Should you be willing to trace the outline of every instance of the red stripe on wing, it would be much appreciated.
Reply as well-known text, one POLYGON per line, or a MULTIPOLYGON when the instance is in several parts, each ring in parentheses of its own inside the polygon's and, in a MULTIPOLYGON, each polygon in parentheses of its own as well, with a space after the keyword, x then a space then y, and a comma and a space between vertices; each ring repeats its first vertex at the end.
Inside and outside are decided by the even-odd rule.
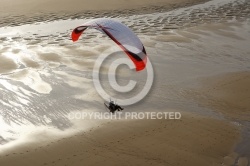
POLYGON ((147 56, 145 56, 145 58, 140 61, 136 60, 133 56, 119 41, 110 33, 104 28, 103 28, 100 26, 99 26, 116 44, 120 46, 120 47, 129 57, 133 62, 134 63, 136 67, 136 71, 140 71, 144 69, 146 65, 147 61, 147 56))

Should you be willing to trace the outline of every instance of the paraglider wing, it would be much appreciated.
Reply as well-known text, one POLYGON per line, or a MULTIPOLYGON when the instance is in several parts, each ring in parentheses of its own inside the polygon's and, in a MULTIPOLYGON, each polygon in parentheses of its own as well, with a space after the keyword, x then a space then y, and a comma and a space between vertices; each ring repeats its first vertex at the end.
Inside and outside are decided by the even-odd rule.
POLYGON ((81 26, 76 28, 73 30, 73 31, 71 36, 73 41, 77 41, 82 34, 88 27, 86 26, 81 26))
POLYGON ((72 39, 73 41, 77 41, 83 32, 88 28, 94 28, 104 33, 113 40, 116 44, 120 46, 120 47, 129 57, 133 62, 135 64, 137 72, 138 71, 143 70, 145 67, 147 62, 147 58, 146 51, 141 41, 140 40, 128 27, 121 23, 113 20, 111 19, 94 19, 74 29, 72 33, 72 39))

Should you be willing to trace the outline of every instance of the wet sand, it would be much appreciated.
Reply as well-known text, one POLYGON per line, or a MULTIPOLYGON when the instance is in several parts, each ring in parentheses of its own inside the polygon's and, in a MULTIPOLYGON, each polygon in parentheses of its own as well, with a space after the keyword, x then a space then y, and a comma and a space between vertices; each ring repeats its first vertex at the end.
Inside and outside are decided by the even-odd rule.
POLYGON ((232 151, 235 144, 239 139, 239 133, 236 126, 221 120, 217 120, 193 114, 183 113, 181 120, 116 120, 107 122, 103 125, 85 132, 80 132, 68 137, 58 139, 51 141, 41 142, 39 147, 36 142, 26 145, 22 145, 12 150, 5 149, 5 152, 0 154, 0 161, 1 165, 12 165, 10 166, 23 165, 29 166, 38 165, 79 165, 84 163, 86 165, 163 165, 202 165, 206 166, 215 165, 220 165, 227 162, 228 152, 232 151))
POLYGON ((249 115, 250 105, 249 101, 250 95, 250 74, 248 70, 244 72, 235 72, 223 74, 215 76, 202 79, 202 88, 197 91, 193 90, 192 91, 195 95, 192 96, 197 96, 196 100, 197 100, 205 106, 210 107, 217 110, 225 115, 229 118, 236 120, 244 120, 249 121, 249 115))
POLYGON ((77 12, 87 10, 89 11, 94 10, 100 11, 103 10, 108 10, 131 9, 135 9, 140 10, 141 7, 158 6, 173 6, 181 4, 187 5, 188 4, 193 4, 199 2, 204 2, 204 0, 157 0, 153 1, 147 0, 142 1, 134 0, 119 1, 113 0, 101 1, 103 0, 94 0, 90 2, 86 0, 55 0, 52 2, 48 0, 41 1, 25 0, 2 0, 1 3, 1 8, 2 13, 7 13, 14 14, 15 12, 18 14, 22 13, 45 12, 77 12))
POLYGON ((197 89, 191 89, 186 91, 187 95, 186 97, 194 99, 202 106, 212 109, 223 115, 227 119, 233 122, 239 126, 241 130, 241 134, 242 138, 238 144, 237 148, 234 149, 234 153, 231 154, 226 157, 225 160, 226 165, 233 165, 236 163, 240 166, 246 166, 250 163, 248 157, 250 154, 249 145, 249 131, 250 123, 249 119, 250 113, 250 105, 249 101, 250 95, 250 71, 244 71, 242 72, 232 72, 218 75, 201 79, 201 88, 197 89))
POLYGON ((30 23, 39 22, 44 22, 57 20, 62 19, 75 19, 95 17, 105 17, 103 16, 115 17, 121 15, 125 15, 140 14, 171 10, 181 7, 190 6, 194 4, 201 3, 209 0, 157 0, 153 1, 147 0, 142 1, 134 0, 119 1, 113 0, 104 1, 100 0, 95 0, 90 2, 86 0, 73 0, 71 1, 67 0, 59 1, 61 0, 56 0, 52 2, 48 0, 44 1, 22 0, 13 1, 15 0, 2 0, 1 3, 0 21, 0 25, 5 26, 13 26, 30 23))

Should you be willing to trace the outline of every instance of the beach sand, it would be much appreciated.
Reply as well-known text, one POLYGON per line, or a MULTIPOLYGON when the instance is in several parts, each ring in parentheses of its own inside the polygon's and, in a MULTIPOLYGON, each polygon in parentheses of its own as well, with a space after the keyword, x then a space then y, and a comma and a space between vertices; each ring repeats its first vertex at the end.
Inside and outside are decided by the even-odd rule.
POLYGON ((7 149, 1 155, 0 161, 1 165, 12 165, 10 166, 23 165, 29 166, 40 165, 85 165, 163 165, 220 165, 226 161, 228 152, 232 151, 235 144, 239 139, 239 132, 235 126, 226 122, 192 114, 182 113, 182 120, 115 120, 107 122, 103 126, 84 132, 80 132, 68 137, 58 139, 51 142, 43 142, 39 147, 35 141, 29 145, 25 144, 13 149, 7 149))
POLYGON ((2 0, 0 8, 0 25, 5 26, 13 26, 30 23, 51 21, 55 20, 64 19, 74 19, 94 17, 103 17, 107 16, 112 17, 118 16, 122 14, 127 15, 137 14, 150 13, 156 12, 160 10, 166 11, 167 10, 172 10, 176 8, 188 6, 198 3, 205 2, 209 0, 157 0, 153 1, 147 0, 142 1, 134 0, 118 0, 120 1, 112 0, 105 1, 99 0, 95 0, 90 2, 86 0, 71 0, 73 1, 65 0, 54 0, 53 2, 48 0, 44 1, 24 0, 2 0))
POLYGON ((140 9, 141 7, 166 6, 182 5, 193 4, 199 2, 203 2, 206 0, 157 0, 153 1, 147 0, 142 1, 134 0, 122 0, 118 1, 114 0, 110 0, 106 1, 98 0, 89 1, 85 0, 55 0, 52 2, 48 0, 41 1, 25 0, 2 0, 1 3, 1 13, 16 14, 25 14, 23 13, 31 14, 35 12, 50 12, 54 13, 59 12, 72 12, 87 11, 96 10, 94 11, 108 10, 133 9, 141 10, 140 9))
POLYGON ((8 32, 0 34, 0 52, 1 56, 0 67, 1 112, 0 123, 6 122, 11 127, 6 129, 0 125, 0 165, 7 166, 23 165, 28 166, 45 166, 56 165, 60 166, 95 165, 156 165, 205 166, 228 165, 248 166, 250 157, 249 128, 249 109, 250 88, 249 60, 248 56, 250 52, 247 45, 249 33, 249 22, 243 24, 250 12, 248 9, 249 3, 230 3, 217 8, 213 4, 193 10, 192 5, 202 3, 206 0, 170 0, 142 1, 128 0, 120 1, 110 0, 106 1, 96 0, 91 2, 84 0, 61 1, 1 0, 0 17, 1 32, 8 32), (104 110, 102 101, 90 85, 89 74, 97 55, 108 50, 111 46, 110 41, 100 36, 86 33, 86 43, 73 43, 68 38, 73 26, 78 25, 77 19, 108 16, 121 19, 139 35, 146 47, 155 69, 155 81, 152 90, 144 100, 137 105, 128 107, 124 111, 179 111, 183 114, 181 120, 97 120, 89 123, 83 120, 76 124, 68 119, 68 113, 85 110, 91 112, 104 110), (24 134, 22 132, 31 123, 32 129, 24 134), (149 12, 153 15, 142 15, 149 12), (190 6, 179 10, 174 9, 190 6), (66 22, 59 22, 71 18, 66 22), (15 130, 16 124, 20 127, 15 130))
POLYGON ((187 91, 187 95, 186 97, 194 99, 202 106, 215 110, 226 118, 238 125, 241 129, 241 134, 242 138, 235 149, 233 153, 227 156, 224 161, 225 165, 234 165, 236 160, 238 165, 242 165, 247 166, 249 162, 248 156, 250 155, 249 144, 249 130, 250 124, 249 119, 250 103, 249 105, 250 91, 250 74, 248 70, 244 72, 231 72, 201 79, 202 88, 189 90, 187 91))
POLYGON ((191 95, 193 96, 197 96, 196 100, 200 102, 203 105, 217 110, 225 115, 229 118, 236 120, 244 120, 249 121, 249 115, 250 105, 249 101, 250 97, 250 73, 247 71, 244 72, 235 72, 223 74, 215 76, 202 79, 202 89, 196 90, 192 90, 191 95))

